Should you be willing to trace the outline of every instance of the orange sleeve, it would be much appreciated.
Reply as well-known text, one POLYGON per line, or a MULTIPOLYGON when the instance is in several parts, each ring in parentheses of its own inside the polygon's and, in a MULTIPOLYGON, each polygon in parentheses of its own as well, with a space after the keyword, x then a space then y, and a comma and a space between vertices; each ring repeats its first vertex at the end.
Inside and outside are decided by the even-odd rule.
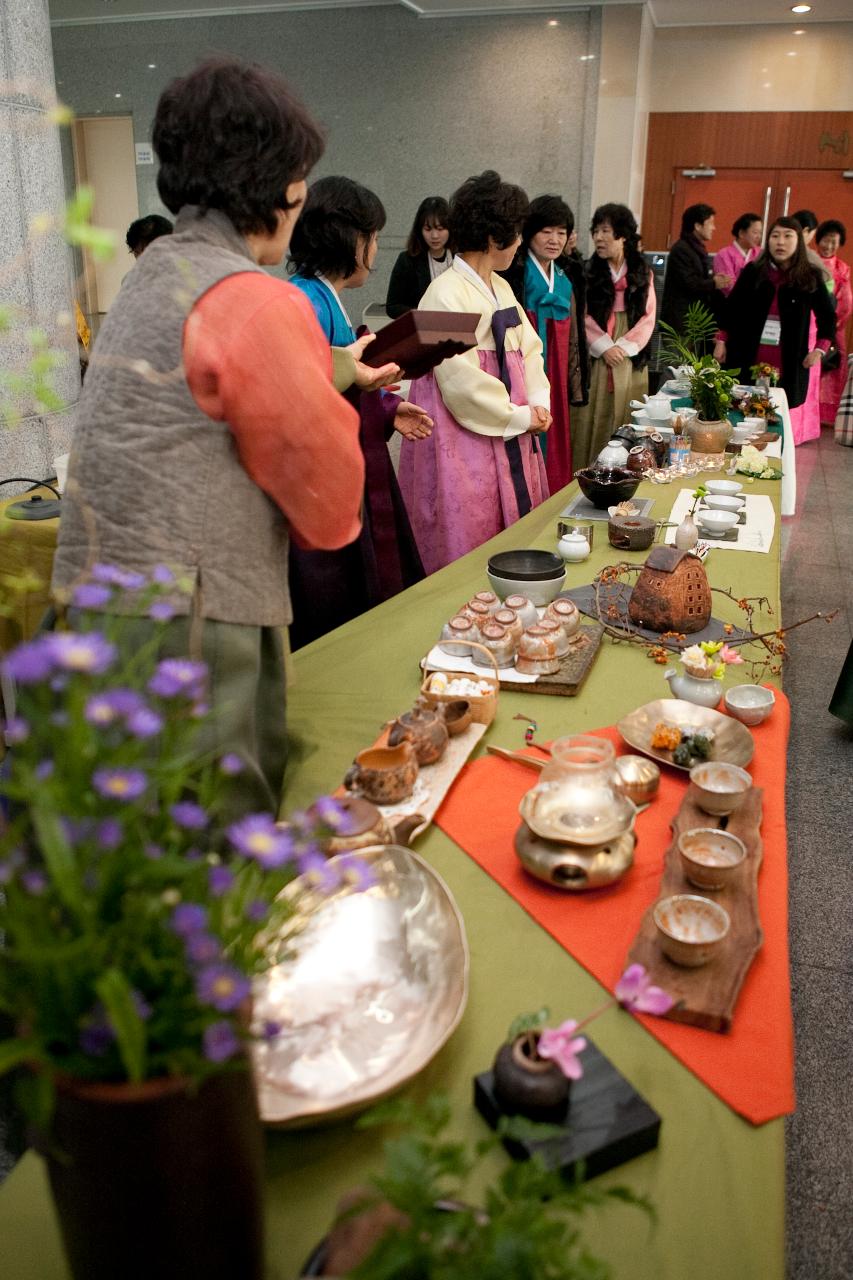
POLYGON ((358 439, 358 413, 334 390, 331 380, 331 351, 308 301, 294 286, 264 274, 245 272, 223 279, 196 302, 185 324, 183 343, 184 368, 191 393, 201 410, 215 420, 228 422, 240 461, 253 480, 282 510, 299 542, 308 548, 334 550, 351 542, 358 536, 364 484, 364 462, 358 439))

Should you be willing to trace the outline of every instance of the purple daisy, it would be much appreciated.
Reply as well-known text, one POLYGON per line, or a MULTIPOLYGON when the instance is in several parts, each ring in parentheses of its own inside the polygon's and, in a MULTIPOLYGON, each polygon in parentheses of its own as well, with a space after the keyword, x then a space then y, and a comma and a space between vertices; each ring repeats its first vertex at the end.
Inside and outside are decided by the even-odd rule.
POLYGON ((157 860, 163 857, 164 852, 162 847, 153 842, 145 843, 143 850, 144 855, 151 860, 157 860))
POLYGON ((253 899, 247 906, 245 910, 246 918, 255 923, 260 923, 266 920, 269 912, 269 905, 264 901, 260 899, 253 899))
POLYGON ((108 603, 112 596, 112 592, 108 585, 95 582, 81 584, 74 588, 72 595, 72 604, 79 608, 89 608, 98 609, 108 603))
POLYGON ((243 855, 254 859, 266 868, 275 868, 294 858, 294 841, 290 833, 277 827, 269 814, 252 814, 234 824, 228 828, 227 835, 233 846, 243 855))
POLYGON ((90 577, 96 582, 120 587, 125 590, 132 591, 139 590, 146 585, 147 579, 143 573, 121 569, 117 566, 103 563, 98 563, 93 566, 90 577))
POLYGON ((182 903, 176 907, 172 914, 171 921, 171 928, 178 935, 186 938, 205 929, 207 922, 207 913, 204 907, 195 903, 182 903))
POLYGON ((161 622, 167 622, 174 618, 176 611, 175 607, 169 602, 165 600, 158 600, 151 605, 148 611, 149 617, 153 620, 161 622))
POLYGON ((107 818, 98 824, 95 837, 98 846, 108 851, 116 850, 121 843, 124 834, 122 824, 117 818, 107 818))
POLYGON ((37 764, 34 771, 35 776, 38 781, 46 781, 54 774, 54 762, 50 759, 44 759, 37 764))
POLYGON ((204 1055, 209 1061, 217 1063, 225 1061, 240 1051, 241 1046, 240 1041, 236 1035, 232 1026, 228 1021, 222 1020, 208 1026, 205 1030, 203 1036, 203 1049, 204 1055))
POLYGON ((93 788, 103 797, 127 802, 136 799, 145 791, 147 784, 147 775, 139 769, 101 768, 96 770, 92 777, 93 788))
POLYGON ((109 726, 117 720, 132 714, 143 705, 140 695, 134 690, 127 688, 117 688, 93 694, 87 701, 84 710, 84 717, 90 723, 100 726, 109 726))
POLYGON ((235 753, 227 753, 220 758, 219 767, 222 772, 228 776, 235 776, 241 773, 244 768, 244 763, 240 756, 235 753))
POLYGON ((324 893, 331 892, 339 883, 338 877, 334 869, 323 855, 316 848, 300 855, 298 861, 300 874, 308 879, 324 893))
POLYGON ((116 647, 98 632, 88 632, 82 633, 67 632, 54 633, 49 637, 52 655, 56 665, 62 669, 74 672, 90 674, 101 674, 108 670, 116 658, 116 647))
POLYGON ((187 830, 202 830, 208 825, 208 816, 201 806, 191 801, 181 801, 172 805, 169 811, 172 818, 177 825, 187 830))
POLYGON ((6 721, 5 730, 5 737, 7 745, 11 746, 21 744, 26 741, 30 734, 30 726, 28 722, 21 717, 14 716, 6 721))
POLYGON ((208 887, 212 896, 219 897, 226 893, 234 885, 235 876, 228 867, 218 865, 210 868, 208 875, 208 887))
POLYGON ((33 868, 22 873, 20 878, 23 886, 27 893, 33 896, 39 896, 46 891, 48 884, 47 878, 43 872, 33 868))
POLYGON ((162 731, 164 723, 163 718, 157 713, 147 706, 141 706, 127 717, 126 726, 131 735, 139 739, 147 739, 155 736, 162 731))
POLYGON ((183 695, 190 698, 197 698, 200 694, 207 678, 208 670, 206 664, 188 659, 165 659, 159 662, 155 672, 148 683, 149 690, 159 696, 167 698, 183 695))
POLYGON ((336 857, 336 866, 342 878, 347 881, 356 892, 362 892, 372 887, 377 882, 373 869, 365 859, 353 853, 345 853, 336 857))
POLYGON ((151 575, 152 582, 159 585, 171 585, 175 580, 175 576, 172 570, 166 564, 160 563, 154 566, 151 575))
POLYGON ((236 968, 224 963, 214 963, 201 969, 196 978, 196 990, 198 997, 203 1003, 211 1005, 221 1012, 230 1012, 237 1008, 248 996, 251 990, 250 980, 236 968))
POLYGON ((332 796, 323 796, 318 798, 313 807, 313 811, 319 821, 336 831, 342 827, 348 818, 345 809, 332 796))
POLYGON ((210 965, 219 960, 221 955, 221 948, 218 939, 208 933, 198 932, 189 936, 186 940, 186 953, 193 963, 203 965, 210 965))
POLYGON ((5 675, 22 685, 40 682, 50 675, 54 668, 54 658, 49 635, 43 635, 32 641, 18 646, 4 659, 0 668, 5 675))

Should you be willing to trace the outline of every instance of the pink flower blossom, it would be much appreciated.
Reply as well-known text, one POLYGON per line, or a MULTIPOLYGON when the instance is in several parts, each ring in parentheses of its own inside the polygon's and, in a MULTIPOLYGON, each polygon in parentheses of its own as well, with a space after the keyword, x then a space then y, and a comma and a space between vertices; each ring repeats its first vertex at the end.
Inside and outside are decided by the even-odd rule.
POLYGON ((736 649, 725 643, 718 655, 721 661, 726 664, 736 665, 743 664, 744 659, 736 649))
POLYGON ((554 1029, 546 1028, 540 1033, 537 1046, 538 1056, 555 1062, 566 1077, 576 1080, 583 1076, 583 1068, 577 1056, 587 1047, 587 1039, 581 1036, 573 1038, 573 1033, 579 1024, 574 1020, 567 1020, 554 1029))
POLYGON ((664 990, 651 984, 649 976, 642 964, 633 964, 625 970, 614 990, 616 998, 620 1004, 631 1012, 651 1013, 659 1016, 665 1014, 672 1008, 674 1001, 664 990))

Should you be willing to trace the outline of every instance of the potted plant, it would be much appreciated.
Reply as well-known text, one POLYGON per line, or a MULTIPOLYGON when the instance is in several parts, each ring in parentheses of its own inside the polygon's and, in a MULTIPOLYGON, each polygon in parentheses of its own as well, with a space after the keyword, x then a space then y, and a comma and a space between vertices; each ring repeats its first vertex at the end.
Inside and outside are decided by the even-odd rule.
MULTIPOLYGON (((247 1049, 253 1036, 274 1037, 277 1026, 250 1026, 252 978, 279 958, 276 930, 292 909, 281 890, 300 873, 328 878, 330 868, 314 844, 315 826, 307 817, 284 829, 268 814, 250 814, 222 827, 216 820, 218 801, 228 786, 240 786, 241 759, 199 757, 196 734, 205 717, 206 667, 192 658, 157 661, 153 648, 121 654, 121 612, 143 613, 165 622, 174 612, 162 592, 178 588, 168 567, 157 568, 153 582, 107 565, 94 565, 92 580, 77 587, 73 602, 82 608, 109 605, 114 614, 82 613, 79 631, 44 633, 7 655, 1 673, 16 686, 17 710, 4 726, 9 753, 0 787, 6 818, 0 820, 0 1012, 12 1034, 0 1042, 0 1071, 20 1069, 19 1095, 45 1152, 72 1272, 77 1280, 145 1276, 255 1279, 262 1275, 262 1146, 247 1049)), ((314 807, 324 835, 341 826, 339 807, 326 797, 314 807)))
POLYGON ((731 436, 732 428, 727 417, 731 405, 732 391, 738 380, 737 370, 724 370, 714 356, 704 353, 704 348, 713 338, 717 328, 713 315, 703 304, 696 302, 689 307, 684 322, 684 333, 680 334, 666 322, 659 322, 662 333, 661 358, 683 366, 684 375, 690 383, 690 397, 698 415, 696 420, 687 424, 692 450, 699 453, 722 453, 731 436))

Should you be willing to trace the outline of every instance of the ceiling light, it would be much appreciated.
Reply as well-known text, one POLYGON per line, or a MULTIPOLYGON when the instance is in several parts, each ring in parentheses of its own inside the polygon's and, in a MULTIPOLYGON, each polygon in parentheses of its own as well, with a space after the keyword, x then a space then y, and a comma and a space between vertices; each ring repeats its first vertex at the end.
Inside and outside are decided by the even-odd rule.
POLYGON ((803 14, 811 12, 812 6, 808 4, 799 4, 792 6, 791 11, 796 14, 803 14))
POLYGON ((797 56, 796 51, 787 51, 787 56, 792 57, 797 56))
POLYGON ((123 95, 119 92, 118 92, 114 94, 114 98, 120 99, 123 95))
POLYGON ((556 27, 559 25, 559 21, 556 19, 552 19, 547 21, 547 26, 552 27, 556 27))
POLYGON ((767 89, 771 87, 771 82, 765 82, 762 84, 762 88, 767 89))
POLYGON ((147 63, 148 69, 156 69, 156 64, 150 63, 148 65, 147 63))
POLYGON ((792 34, 795 36, 800 36, 806 33, 804 29, 795 29, 792 34))

